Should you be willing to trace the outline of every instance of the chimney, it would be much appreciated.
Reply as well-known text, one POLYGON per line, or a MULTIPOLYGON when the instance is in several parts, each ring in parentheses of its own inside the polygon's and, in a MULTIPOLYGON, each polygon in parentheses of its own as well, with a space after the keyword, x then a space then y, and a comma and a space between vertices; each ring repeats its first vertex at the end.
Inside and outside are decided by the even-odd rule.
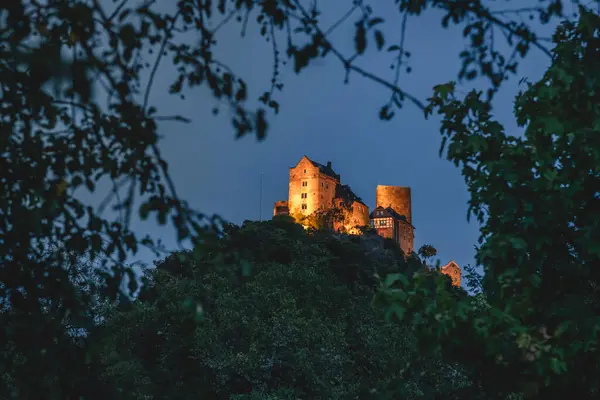
POLYGON ((327 164, 327 168, 331 169, 332 165, 331 161, 328 161, 327 164))

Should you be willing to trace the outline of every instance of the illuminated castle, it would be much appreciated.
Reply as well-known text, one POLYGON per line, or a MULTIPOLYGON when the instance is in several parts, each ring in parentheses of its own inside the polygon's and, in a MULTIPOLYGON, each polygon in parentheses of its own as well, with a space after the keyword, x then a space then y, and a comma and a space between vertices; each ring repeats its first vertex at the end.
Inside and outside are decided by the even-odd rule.
MULTIPOLYGON (((376 189, 376 207, 369 215, 369 208, 348 186, 341 183, 340 176, 333 170, 330 162, 324 165, 311 160, 304 155, 296 166, 290 168, 288 201, 275 201, 274 210, 274 215, 289 215, 306 226, 312 216, 336 212, 336 217, 331 220, 331 227, 334 231, 352 234, 362 234, 364 228, 369 226, 377 232, 382 237, 392 239, 396 242, 405 254, 412 254, 414 250, 414 227, 412 223, 411 189, 407 187, 378 185, 376 189)), ((460 267, 452 261, 442 268, 442 273, 446 274, 451 277, 454 285, 460 286, 460 267)))

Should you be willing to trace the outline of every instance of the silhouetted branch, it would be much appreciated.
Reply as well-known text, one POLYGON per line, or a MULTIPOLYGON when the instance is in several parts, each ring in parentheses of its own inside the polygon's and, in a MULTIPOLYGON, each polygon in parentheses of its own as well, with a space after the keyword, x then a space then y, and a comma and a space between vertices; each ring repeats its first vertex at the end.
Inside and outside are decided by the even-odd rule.
MULTIPOLYGON (((423 102, 403 90, 393 83, 386 80, 353 64, 351 59, 345 58, 327 39, 325 34, 320 29, 316 23, 310 22, 311 25, 320 37, 323 47, 332 52, 342 63, 346 71, 353 71, 389 89, 394 93, 398 94, 408 99, 420 109, 424 111, 425 107, 423 102)), ((300 9, 307 21, 310 21, 310 16, 298 0, 294 0, 294 4, 300 9)))
POLYGON ((327 29, 325 31, 325 35, 329 35, 350 17, 358 7, 358 5, 354 5, 353 7, 348 10, 345 14, 327 29))
POLYGON ((180 12, 177 12, 174 16, 170 27, 165 30, 164 37, 152 69, 150 75, 148 82, 146 86, 142 108, 145 111, 147 107, 150 93, 152 88, 155 77, 157 71, 164 53, 164 51, 170 37, 172 31, 180 15, 180 12))

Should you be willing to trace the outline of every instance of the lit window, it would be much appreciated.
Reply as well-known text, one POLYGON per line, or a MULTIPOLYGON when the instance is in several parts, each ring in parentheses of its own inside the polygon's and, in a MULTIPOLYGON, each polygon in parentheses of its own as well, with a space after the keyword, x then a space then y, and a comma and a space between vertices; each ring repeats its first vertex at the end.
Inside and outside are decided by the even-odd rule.
POLYGON ((301 198, 305 198, 303 199, 307 198, 307 193, 302 193, 301 196, 301 198))
POLYGON ((302 208, 301 206, 302 210, 306 210, 307 209, 307 205, 306 204, 302 204, 302 208))

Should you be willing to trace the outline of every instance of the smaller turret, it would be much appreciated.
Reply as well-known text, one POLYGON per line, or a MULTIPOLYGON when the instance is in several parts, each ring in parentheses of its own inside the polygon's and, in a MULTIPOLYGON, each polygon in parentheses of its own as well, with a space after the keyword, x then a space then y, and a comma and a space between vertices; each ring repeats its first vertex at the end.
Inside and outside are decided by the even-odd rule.
POLYGON ((455 286, 460 287, 461 285, 461 270, 459 266, 454 261, 450 261, 450 262, 441 268, 441 273, 446 275, 450 277, 452 281, 452 285, 455 286))
POLYGON ((273 215, 275 216, 282 215, 289 215, 289 212, 288 201, 282 200, 284 201, 278 201, 274 203, 274 211, 273 215))

